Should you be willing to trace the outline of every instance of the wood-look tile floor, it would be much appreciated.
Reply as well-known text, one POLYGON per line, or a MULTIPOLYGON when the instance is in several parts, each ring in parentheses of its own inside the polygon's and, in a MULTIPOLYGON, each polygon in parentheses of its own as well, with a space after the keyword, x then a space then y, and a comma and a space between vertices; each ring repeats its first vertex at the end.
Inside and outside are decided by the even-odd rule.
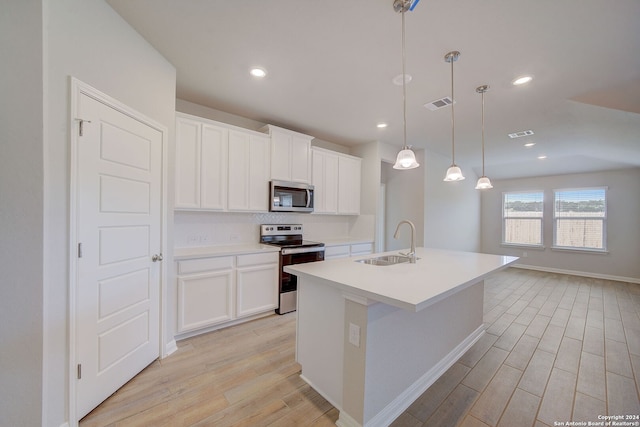
MULTIPOLYGON (((640 285, 510 268, 485 280, 485 335, 393 423, 393 427, 434 426, 482 426, 553 427, 569 421, 596 422, 601 415, 640 415, 640 285)), ((178 351, 167 358, 153 363, 83 419, 79 426, 333 426, 338 416, 338 411, 299 378, 300 366, 294 361, 295 313, 282 316, 272 316, 178 342, 178 351)))

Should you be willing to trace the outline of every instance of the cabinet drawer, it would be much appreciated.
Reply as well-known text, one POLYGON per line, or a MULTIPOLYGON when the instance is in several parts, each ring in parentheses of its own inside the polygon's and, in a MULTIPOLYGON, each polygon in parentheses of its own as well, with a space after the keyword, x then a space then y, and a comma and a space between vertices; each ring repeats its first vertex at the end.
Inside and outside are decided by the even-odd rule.
POLYGON ((237 267, 243 267, 253 265, 277 263, 279 263, 279 252, 268 252, 266 253, 261 253, 242 255, 237 255, 237 267))
POLYGON ((357 244, 351 245, 351 255, 367 254, 372 253, 373 249, 372 244, 370 243, 363 243, 361 244, 357 244))
POLYGON ((224 257, 220 257, 206 258, 182 261, 178 261, 178 274, 187 274, 200 272, 233 268, 234 256, 226 256, 224 257))
POLYGON ((344 245, 342 246, 330 246, 325 248, 325 258, 329 258, 348 257, 350 254, 350 249, 349 245, 344 245))

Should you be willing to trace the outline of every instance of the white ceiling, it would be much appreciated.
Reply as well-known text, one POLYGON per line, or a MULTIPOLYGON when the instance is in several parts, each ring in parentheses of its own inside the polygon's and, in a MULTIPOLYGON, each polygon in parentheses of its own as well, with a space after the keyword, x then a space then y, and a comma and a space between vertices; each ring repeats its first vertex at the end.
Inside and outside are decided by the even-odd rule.
MULTIPOLYGON (((414 11, 406 13, 406 71, 414 78, 407 87, 407 143, 451 157, 451 108, 429 111, 422 104, 451 95, 450 68, 443 55, 452 50, 461 51, 460 59, 454 63, 455 85, 456 162, 465 170, 481 173, 481 97, 474 89, 485 83, 491 87, 485 96, 486 175, 495 179, 613 169, 640 166, 640 0, 421 0, 414 11), (534 80, 526 86, 512 86, 511 81, 522 74, 533 74, 534 80), (506 134, 531 129, 534 136, 511 140, 506 134), (536 142, 533 148, 523 148, 524 142, 536 142)), ((402 89, 390 81, 401 72, 401 16, 392 10, 393 0, 107 0, 109 4, 177 68, 177 98, 263 122, 275 124, 346 146, 378 140, 402 147, 402 89), (247 74, 251 66, 262 66, 269 74, 260 81, 247 74), (386 129, 375 128, 381 120, 390 124, 386 129)))

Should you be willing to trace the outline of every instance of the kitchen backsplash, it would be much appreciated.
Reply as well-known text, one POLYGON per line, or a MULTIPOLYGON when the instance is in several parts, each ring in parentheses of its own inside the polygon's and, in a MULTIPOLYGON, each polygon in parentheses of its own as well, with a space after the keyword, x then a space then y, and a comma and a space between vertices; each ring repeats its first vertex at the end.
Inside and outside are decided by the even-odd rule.
POLYGON ((329 239, 352 237, 373 239, 374 225, 373 215, 347 216, 277 213, 234 213, 192 212, 176 211, 174 219, 174 237, 175 247, 186 247, 249 244, 259 242, 259 224, 276 224, 299 223, 304 225, 304 239, 321 241, 329 239))

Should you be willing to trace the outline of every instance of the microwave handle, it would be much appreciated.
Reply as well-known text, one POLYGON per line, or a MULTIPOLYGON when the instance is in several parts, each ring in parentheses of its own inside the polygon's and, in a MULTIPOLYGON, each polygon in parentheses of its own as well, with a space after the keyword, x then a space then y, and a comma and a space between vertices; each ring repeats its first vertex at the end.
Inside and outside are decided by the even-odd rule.
POLYGON ((311 191, 308 189, 306 189, 307 195, 307 199, 306 208, 308 208, 310 207, 311 199, 311 191))

